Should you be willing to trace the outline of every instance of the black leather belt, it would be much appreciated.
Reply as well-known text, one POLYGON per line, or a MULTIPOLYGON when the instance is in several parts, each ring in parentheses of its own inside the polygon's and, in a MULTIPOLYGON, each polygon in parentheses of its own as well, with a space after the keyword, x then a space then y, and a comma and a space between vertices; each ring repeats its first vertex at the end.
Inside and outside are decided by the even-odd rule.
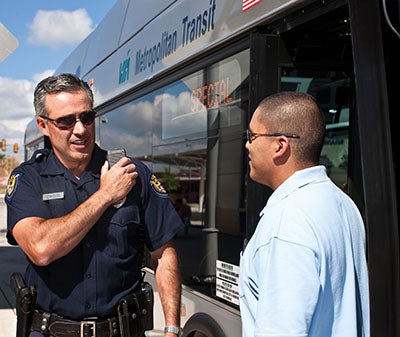
POLYGON ((118 318, 116 317, 109 318, 105 320, 89 319, 81 321, 75 321, 66 319, 56 315, 35 310, 33 317, 31 329, 46 334, 50 334, 56 337, 110 337, 119 336, 119 329, 118 318))

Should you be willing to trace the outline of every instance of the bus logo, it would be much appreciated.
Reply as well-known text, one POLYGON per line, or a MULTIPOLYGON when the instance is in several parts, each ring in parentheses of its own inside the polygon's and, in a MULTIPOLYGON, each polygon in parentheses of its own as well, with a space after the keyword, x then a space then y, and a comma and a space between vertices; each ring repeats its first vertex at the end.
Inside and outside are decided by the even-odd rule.
MULTIPOLYGON (((129 57, 120 63, 119 75, 119 79, 118 83, 121 84, 129 80, 130 61, 130 57, 129 57)), ((131 51, 128 51, 128 55, 130 52, 131 51)))

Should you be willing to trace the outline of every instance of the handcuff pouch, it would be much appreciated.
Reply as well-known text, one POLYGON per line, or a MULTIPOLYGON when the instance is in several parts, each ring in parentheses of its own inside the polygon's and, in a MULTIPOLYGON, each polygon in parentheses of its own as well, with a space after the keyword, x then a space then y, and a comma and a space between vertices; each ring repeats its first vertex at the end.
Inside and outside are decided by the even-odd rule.
POLYGON ((154 296, 152 286, 147 282, 143 281, 138 290, 121 298, 117 307, 121 337, 134 337, 143 335, 145 331, 153 329, 153 314, 154 296))

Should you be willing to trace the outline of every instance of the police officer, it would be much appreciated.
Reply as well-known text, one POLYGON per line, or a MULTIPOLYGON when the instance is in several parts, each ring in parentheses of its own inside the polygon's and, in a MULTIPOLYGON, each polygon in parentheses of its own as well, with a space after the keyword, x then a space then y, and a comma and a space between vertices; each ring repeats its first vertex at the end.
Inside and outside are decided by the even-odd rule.
POLYGON ((119 336, 118 324, 115 320, 119 300, 136 289, 141 281, 141 263, 140 254, 143 240, 146 244, 156 265, 155 277, 160 298, 163 306, 166 326, 165 337, 175 337, 179 332, 181 287, 177 256, 172 239, 182 229, 183 225, 162 185, 144 164, 137 160, 124 157, 110 168, 106 159, 106 151, 95 145, 95 113, 93 109, 93 94, 86 82, 71 74, 62 74, 44 79, 37 85, 34 95, 34 102, 39 130, 51 140, 52 149, 37 150, 30 160, 22 164, 11 173, 6 196, 8 215, 8 243, 21 246, 29 261, 25 276, 27 284, 34 286, 37 292, 36 311, 33 319, 31 337, 50 334, 64 336, 119 336), (144 227, 144 236, 138 234, 142 222, 144 227), (71 322, 70 329, 66 328, 65 322, 71 322))

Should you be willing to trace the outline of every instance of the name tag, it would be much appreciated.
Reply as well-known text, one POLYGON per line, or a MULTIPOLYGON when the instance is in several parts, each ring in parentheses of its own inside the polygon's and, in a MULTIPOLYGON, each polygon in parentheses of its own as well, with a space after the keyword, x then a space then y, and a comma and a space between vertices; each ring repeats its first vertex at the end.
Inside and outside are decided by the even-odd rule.
POLYGON ((64 192, 53 192, 55 193, 51 193, 43 194, 42 199, 44 201, 53 200, 64 199, 64 192))

